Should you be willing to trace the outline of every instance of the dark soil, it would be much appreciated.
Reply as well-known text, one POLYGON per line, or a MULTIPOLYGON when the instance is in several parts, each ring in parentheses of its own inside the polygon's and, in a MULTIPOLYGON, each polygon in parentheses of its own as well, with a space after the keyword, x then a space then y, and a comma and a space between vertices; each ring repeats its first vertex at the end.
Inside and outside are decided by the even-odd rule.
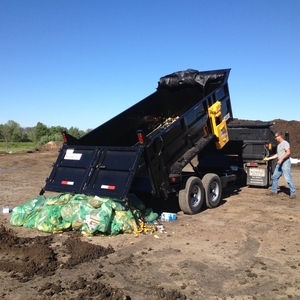
MULTIPOLYGON (((106 248, 99 245, 94 245, 88 242, 81 241, 77 233, 66 233, 63 237, 58 235, 39 236, 32 238, 26 238, 18 237, 13 229, 8 229, 1 225, 0 228, 0 271, 5 272, 14 280, 16 280, 23 284, 37 277, 45 278, 54 276, 59 269, 66 269, 71 270, 84 263, 95 262, 101 257, 106 258, 109 254, 114 253, 114 249, 110 245, 106 248)), ((53 282, 47 282, 38 288, 38 294, 44 299, 51 298, 55 295, 57 299, 92 299, 95 297, 98 299, 110 299, 114 300, 131 299, 131 297, 124 294, 122 290, 110 286, 101 282, 102 277, 107 276, 113 278, 115 273, 103 271, 103 267, 99 262, 97 271, 89 276, 75 276, 70 280, 67 281, 57 280, 53 282)), ((179 291, 166 291, 160 290, 156 291, 158 299, 187 299, 179 291)), ((134 256, 131 256, 122 263, 130 263, 134 256)), ((4 291, 0 297, 5 298, 6 294, 4 291)))

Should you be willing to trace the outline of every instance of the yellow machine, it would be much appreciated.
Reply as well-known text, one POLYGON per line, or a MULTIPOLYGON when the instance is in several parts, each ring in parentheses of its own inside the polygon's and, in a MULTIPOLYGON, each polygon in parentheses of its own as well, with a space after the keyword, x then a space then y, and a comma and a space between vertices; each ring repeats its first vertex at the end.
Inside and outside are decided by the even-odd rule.
POLYGON ((216 148, 218 149, 222 149, 225 144, 229 141, 229 137, 228 132, 226 120, 222 119, 221 107, 221 103, 222 102, 218 101, 211 105, 208 109, 208 113, 210 124, 212 131, 212 133, 216 135, 218 139, 216 143, 216 148))

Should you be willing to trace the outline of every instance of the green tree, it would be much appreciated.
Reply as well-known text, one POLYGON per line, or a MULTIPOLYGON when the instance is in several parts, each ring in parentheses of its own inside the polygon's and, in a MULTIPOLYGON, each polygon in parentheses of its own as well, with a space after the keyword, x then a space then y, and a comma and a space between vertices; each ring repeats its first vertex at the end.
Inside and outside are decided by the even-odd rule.
POLYGON ((54 126, 50 127, 49 131, 50 131, 49 133, 50 135, 61 134, 62 131, 66 131, 67 129, 66 127, 58 126, 54 126))
POLYGON ((0 126, 1 138, 6 145, 6 150, 8 150, 8 144, 10 140, 9 135, 9 126, 8 128, 7 124, 1 124, 0 126))
POLYGON ((76 138, 78 138, 84 135, 86 133, 82 130, 80 130, 76 127, 70 127, 68 131, 69 134, 76 138))
POLYGON ((48 136, 50 133, 49 128, 44 124, 40 122, 38 122, 35 128, 34 133, 34 137, 36 142, 37 142, 44 136, 48 136))
POLYGON ((21 127, 21 132, 22 140, 20 141, 25 142, 32 142, 34 139, 34 127, 21 127))
POLYGON ((20 124, 12 120, 9 120, 7 123, 11 137, 11 140, 17 142, 19 142, 21 140, 22 136, 20 124))
POLYGON ((10 120, 5 124, 1 124, 0 129, 2 138, 6 144, 6 149, 8 149, 8 146, 10 142, 17 141, 21 141, 22 136, 21 135, 21 129, 20 125, 16 122, 12 120, 10 120))

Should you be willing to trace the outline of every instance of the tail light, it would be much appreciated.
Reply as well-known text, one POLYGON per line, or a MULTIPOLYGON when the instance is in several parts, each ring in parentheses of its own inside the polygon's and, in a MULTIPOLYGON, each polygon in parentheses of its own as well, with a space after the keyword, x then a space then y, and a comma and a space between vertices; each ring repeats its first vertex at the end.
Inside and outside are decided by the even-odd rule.
POLYGON ((247 166, 254 167, 258 167, 258 163, 253 162, 249 162, 248 164, 247 162, 247 166))
POLYGON ((65 132, 62 132, 62 137, 64 142, 67 143, 67 139, 66 134, 65 132))
POLYGON ((140 144, 145 144, 146 139, 145 136, 144 132, 142 130, 138 130, 137 133, 138 140, 140 144))
POLYGON ((182 182, 182 175, 180 174, 170 174, 169 178, 169 182, 172 183, 177 183, 182 182))

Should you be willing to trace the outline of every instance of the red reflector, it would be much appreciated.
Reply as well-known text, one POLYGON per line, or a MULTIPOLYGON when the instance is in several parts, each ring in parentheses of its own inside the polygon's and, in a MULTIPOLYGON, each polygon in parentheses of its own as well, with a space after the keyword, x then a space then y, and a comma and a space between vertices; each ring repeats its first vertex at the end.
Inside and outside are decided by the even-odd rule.
POLYGON ((116 187, 115 186, 105 185, 101 185, 101 187, 102 189, 115 190, 116 187))
POLYGON ((171 182, 176 182, 178 180, 174 177, 172 177, 171 180, 171 182))
POLYGON ((61 183, 63 185, 74 185, 74 182, 70 181, 63 180, 61 183))
POLYGON ((256 163, 251 162, 249 165, 252 167, 257 167, 259 165, 256 163))
POLYGON ((66 141, 67 143, 67 138, 65 133, 62 133, 62 137, 65 143, 66 141))
POLYGON ((139 142, 143 144, 144 143, 143 134, 141 133, 137 133, 138 138, 139 142))

